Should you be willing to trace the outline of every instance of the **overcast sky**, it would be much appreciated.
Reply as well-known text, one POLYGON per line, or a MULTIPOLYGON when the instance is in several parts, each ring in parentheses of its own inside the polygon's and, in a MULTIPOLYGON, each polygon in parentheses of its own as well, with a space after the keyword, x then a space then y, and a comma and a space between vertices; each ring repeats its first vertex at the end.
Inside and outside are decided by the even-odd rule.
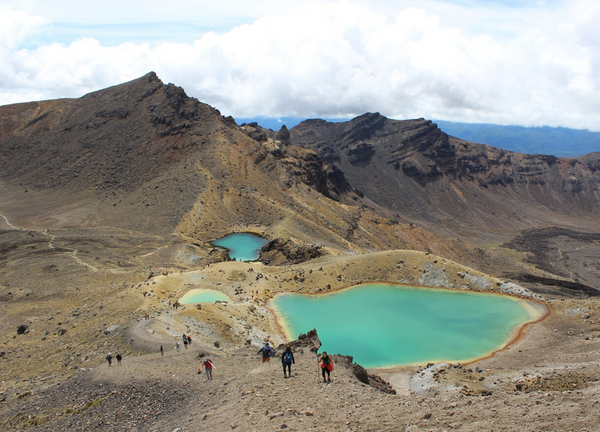
POLYGON ((188 94, 219 109, 223 114, 238 117, 348 117, 376 111, 395 119, 419 118, 532 126, 559 126, 600 131, 600 0, 395 0, 288 1, 280 0, 174 0, 170 2, 151 0, 110 0, 91 2, 76 0, 0 0, 0 104, 75 96, 137 78, 152 70, 166 83, 171 82, 183 87, 188 94))

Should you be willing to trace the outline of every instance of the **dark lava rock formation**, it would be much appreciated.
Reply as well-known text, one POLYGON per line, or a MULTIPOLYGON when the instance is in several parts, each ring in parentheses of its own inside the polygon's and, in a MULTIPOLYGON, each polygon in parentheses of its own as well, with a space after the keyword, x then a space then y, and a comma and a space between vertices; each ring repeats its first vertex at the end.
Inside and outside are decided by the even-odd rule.
POLYGON ((446 135, 433 122, 422 119, 401 121, 388 119, 377 113, 367 113, 348 122, 332 123, 321 120, 307 120, 290 130, 292 143, 318 151, 326 162, 334 163, 343 171, 350 185, 359 188, 366 197, 379 204, 415 221, 429 221, 444 225, 459 223, 465 228, 471 226, 484 230, 491 225, 506 227, 508 231, 514 231, 515 226, 525 227, 533 220, 549 222, 559 215, 571 217, 588 217, 592 212, 600 210, 600 153, 566 159, 550 156, 517 154, 485 145, 466 142, 446 135))
POLYGON ((283 265, 300 263, 323 255, 323 251, 321 247, 315 244, 307 245, 293 239, 288 239, 278 238, 269 242, 260 249, 259 259, 264 262, 273 265, 283 265))

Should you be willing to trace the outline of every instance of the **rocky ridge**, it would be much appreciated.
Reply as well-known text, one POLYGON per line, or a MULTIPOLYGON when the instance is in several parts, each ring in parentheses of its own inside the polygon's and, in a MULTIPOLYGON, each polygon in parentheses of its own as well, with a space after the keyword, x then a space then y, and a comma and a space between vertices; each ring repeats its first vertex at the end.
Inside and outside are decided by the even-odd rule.
POLYGON ((524 173, 523 182, 490 182, 486 149, 443 136, 434 125, 422 120, 395 122, 373 113, 336 126, 315 119, 304 124, 316 129, 265 131, 254 125, 239 125, 151 73, 137 80, 75 99, 0 106, 0 411, 4 430, 115 430, 284 430, 443 430, 589 429, 595 424, 598 374, 599 304, 575 282, 595 290, 593 259, 597 221, 594 186, 597 154, 580 158, 574 163, 508 155, 511 170, 524 173), (314 353, 298 344, 298 379, 282 380, 278 368, 257 371, 256 350, 267 338, 278 344, 286 342, 267 302, 276 292, 326 292, 365 282, 382 282, 506 293, 538 299, 543 292, 553 313, 506 349, 473 365, 421 365, 403 370, 364 371, 347 357, 338 357, 334 384, 322 386, 318 379, 314 353), (209 241, 234 231, 253 231, 273 241, 263 257, 269 264, 235 262, 210 246, 209 241), (189 289, 208 286, 228 294, 232 302, 175 308, 171 305, 189 289), (199 354, 214 356, 218 379, 207 383, 197 374, 199 354), (558 184, 565 169, 581 181, 581 192, 565 194, 558 184), (103 359, 108 352, 125 354, 123 369, 108 367, 103 359), (183 331, 194 336, 194 350, 173 350, 183 331), (562 251, 560 262, 545 263, 541 257, 547 244, 562 251), (298 131, 322 147, 315 150, 294 145, 298 131), (534 293, 513 282, 533 276, 534 293), (389 386, 397 393, 383 393, 364 381, 389 386), (375 192, 395 196, 389 203, 377 201, 375 192), (163 357, 157 352, 161 344, 169 348, 163 357), (336 160, 337 142, 345 148, 336 160), (381 142, 390 148, 383 159, 381 142), (520 231, 513 248, 507 243, 520 231), (544 223, 559 227, 545 231, 544 223))
MULTIPOLYGON (((565 264, 571 271, 550 264, 539 266, 540 258, 531 262, 560 278, 567 276, 572 282, 600 288, 599 273, 586 270, 594 267, 593 261, 598 252, 597 244, 586 240, 598 234, 597 214, 600 209, 600 172, 598 168, 600 152, 576 158, 560 158, 549 156, 520 154, 456 139, 445 134, 433 122, 422 119, 400 121, 388 119, 377 113, 368 113, 346 122, 330 123, 323 120, 306 120, 290 130, 290 143, 316 150, 325 161, 338 167, 344 174, 349 184, 359 188, 365 198, 392 212, 397 220, 413 223, 474 246, 491 243, 501 247, 522 232, 524 237, 539 227, 554 227, 547 230, 547 245, 551 245, 553 256, 560 252, 554 245, 560 241, 554 234, 564 228, 578 233, 571 236, 573 252, 564 256, 578 257, 565 264), (585 249, 592 257, 576 253, 577 249, 585 249)), ((487 265, 483 261, 477 264, 470 262, 477 268, 498 275, 495 264, 487 265)), ((524 271, 519 280, 534 279, 524 271)), ((543 290, 540 284, 529 283, 530 288, 543 290)))

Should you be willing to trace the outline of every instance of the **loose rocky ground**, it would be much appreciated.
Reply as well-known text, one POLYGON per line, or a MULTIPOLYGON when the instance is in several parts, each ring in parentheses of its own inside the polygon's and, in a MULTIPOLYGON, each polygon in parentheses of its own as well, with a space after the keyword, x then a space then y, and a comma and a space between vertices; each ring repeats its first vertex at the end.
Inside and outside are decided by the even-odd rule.
POLYGON ((309 346, 297 348, 293 378, 283 379, 277 357, 270 368, 261 368, 257 348, 268 338, 277 344, 285 342, 264 300, 278 290, 325 291, 369 280, 468 285, 473 289, 501 289, 501 283, 431 254, 403 251, 352 256, 330 256, 294 266, 270 267, 255 263, 221 262, 190 272, 152 269, 137 273, 138 282, 94 294, 87 305, 77 307, 77 290, 58 312, 38 301, 34 311, 27 295, 7 302, 11 314, 5 314, 1 364, 2 401, 0 407, 3 430, 136 430, 141 431, 206 430, 224 431, 317 430, 363 431, 378 430, 478 430, 595 430, 600 388, 600 303, 595 299, 559 299, 549 302, 553 312, 545 321, 531 326, 521 340, 493 357, 468 365, 422 365, 395 371, 371 371, 390 383, 398 394, 392 395, 360 382, 343 358, 337 358, 333 384, 323 384, 318 374, 316 356, 309 346), (234 302, 174 309, 168 304, 194 286, 223 290, 234 302), (217 367, 212 382, 197 374, 200 353, 211 358, 217 367), (108 367, 103 357, 110 351, 124 353, 123 365, 108 367), (8 330, 18 316, 31 318, 28 333, 16 334, 16 326, 8 330), (173 349, 183 332, 192 335, 194 342, 190 349, 173 349), (163 357, 158 353, 161 344, 166 351, 163 357))
POLYGON ((61 384, 26 392, 2 402, 2 430, 77 431, 101 430, 162 431, 230 430, 253 431, 297 430, 342 431, 425 431, 458 430, 465 431, 544 430, 594 431, 597 424, 600 369, 600 332, 585 326, 580 317, 574 320, 569 303, 548 320, 534 327, 523 340, 495 357, 470 365, 434 365, 387 373, 396 384, 397 395, 387 394, 359 381, 343 358, 336 357, 333 383, 324 384, 319 375, 315 353, 310 350, 312 343, 294 348, 296 359, 292 378, 283 378, 278 357, 269 366, 261 366, 256 347, 225 350, 194 343, 187 349, 174 350, 174 339, 158 338, 147 333, 155 319, 138 321, 132 328, 130 334, 157 348, 162 344, 167 350, 163 357, 157 352, 139 356, 125 356, 121 366, 95 362, 93 367, 79 372, 78 376, 61 384), (212 382, 197 373, 200 361, 209 357, 216 366, 212 382))

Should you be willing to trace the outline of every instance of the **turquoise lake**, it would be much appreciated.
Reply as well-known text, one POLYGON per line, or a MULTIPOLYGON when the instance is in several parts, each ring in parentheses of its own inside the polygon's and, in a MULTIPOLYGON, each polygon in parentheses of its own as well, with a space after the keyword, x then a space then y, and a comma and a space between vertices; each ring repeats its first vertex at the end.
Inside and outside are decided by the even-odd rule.
POLYGON ((238 261, 253 261, 258 259, 260 249, 269 241, 252 233, 234 233, 213 241, 210 244, 228 249, 229 255, 232 259, 234 258, 238 261))
POLYGON ((316 328, 322 344, 321 351, 353 356, 356 362, 367 368, 379 368, 435 362, 462 362, 484 357, 503 347, 515 337, 521 325, 541 318, 546 311, 545 307, 535 303, 503 295, 436 289, 419 288, 387 284, 365 284, 328 294, 308 295, 289 293, 278 294, 269 303, 289 339, 296 339, 298 335, 316 328))
POLYGON ((219 291, 210 289, 192 289, 179 299, 179 303, 183 304, 198 303, 204 303, 202 302, 211 303, 217 301, 230 301, 231 299, 225 294, 219 291))

